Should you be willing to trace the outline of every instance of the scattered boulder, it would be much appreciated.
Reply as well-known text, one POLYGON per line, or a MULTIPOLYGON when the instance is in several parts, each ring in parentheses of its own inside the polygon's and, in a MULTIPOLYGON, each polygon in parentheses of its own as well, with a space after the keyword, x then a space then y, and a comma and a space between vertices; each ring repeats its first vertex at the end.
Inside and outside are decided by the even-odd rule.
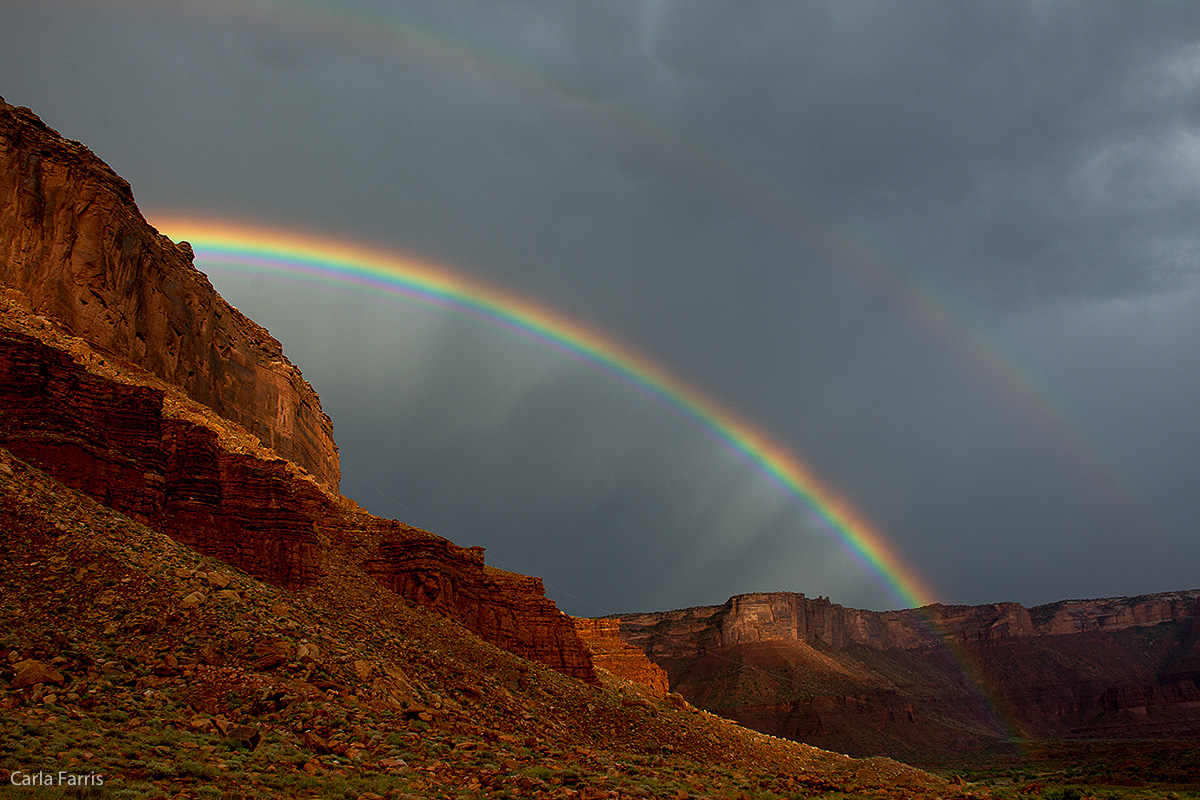
POLYGON ((239 725, 231 729, 228 733, 226 738, 232 743, 239 747, 252 751, 256 749, 261 740, 261 733, 257 727, 245 725, 239 725))
POLYGON ((207 573, 207 584, 214 589, 222 590, 228 587, 232 581, 231 577, 223 573, 212 571, 207 573))
POLYGON ((695 707, 690 704, 682 695, 677 692, 669 692, 665 697, 671 705, 677 709, 683 711, 696 711, 695 707))
POLYGON ((66 681, 65 677, 58 671, 43 662, 32 659, 28 659, 14 664, 14 677, 11 688, 20 689, 29 687, 39 684, 51 684, 64 687, 66 681))

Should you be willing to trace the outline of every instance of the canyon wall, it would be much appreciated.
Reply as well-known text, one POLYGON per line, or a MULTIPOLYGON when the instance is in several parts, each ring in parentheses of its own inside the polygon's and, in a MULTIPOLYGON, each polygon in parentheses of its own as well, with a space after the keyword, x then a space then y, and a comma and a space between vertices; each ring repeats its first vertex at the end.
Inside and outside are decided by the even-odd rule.
POLYGON ((823 597, 810 598, 799 592, 755 593, 732 596, 724 605, 698 607, 673 611, 618 615, 622 637, 655 658, 693 657, 706 650, 744 643, 776 640, 808 642, 840 649, 854 644, 876 649, 915 649, 939 645, 945 637, 961 643, 984 642, 1016 637, 1064 635, 1094 631, 1113 632, 1196 616, 1200 589, 1127 598, 1063 601, 1030 609, 1011 602, 972 606, 935 604, 918 609, 879 612, 840 606, 823 597))
POLYGON ((317 395, 267 332, 227 304, 192 265, 190 247, 173 243, 152 229, 135 207, 129 185, 82 145, 61 138, 28 111, 0 102, 0 444, 57 480, 185 544, 290 591, 313 591, 349 572, 370 578, 414 603, 451 618, 493 644, 582 680, 597 682, 590 655, 569 619, 545 596, 541 580, 486 567, 482 548, 463 548, 423 530, 371 516, 338 494, 338 452, 317 395))
POLYGON ((1019 735, 1034 737, 1200 737, 1200 589, 1124 598, 1064 601, 1028 609, 1014 602, 971 606, 933 605, 920 609, 880 612, 849 608, 798 593, 755 593, 732 597, 725 604, 654 613, 617 615, 621 637, 665 669, 672 688, 697 705, 767 733, 859 755, 886 754, 919 761, 1019 735))
POLYGON ((225 302, 193 265, 190 246, 175 244, 149 226, 135 205, 130 185, 81 144, 63 139, 28 110, 0 102, 0 282, 21 291, 38 314, 53 319, 67 332, 85 339, 102 352, 146 370, 183 390, 187 395, 254 434, 267 447, 310 472, 327 489, 336 493, 341 475, 331 423, 313 389, 284 355, 279 341, 225 302))

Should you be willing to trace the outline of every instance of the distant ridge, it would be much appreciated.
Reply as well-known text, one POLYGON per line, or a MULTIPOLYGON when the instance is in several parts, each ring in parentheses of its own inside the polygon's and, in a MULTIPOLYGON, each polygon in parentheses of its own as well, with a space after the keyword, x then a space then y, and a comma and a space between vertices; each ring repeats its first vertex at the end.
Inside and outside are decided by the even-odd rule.
POLYGON ((616 615, 621 637, 666 670, 672 688, 697 705, 766 732, 857 755, 886 754, 925 762, 1008 738, 1003 722, 1030 737, 1200 738, 1200 589, 1118 598, 1058 601, 1028 609, 1014 602, 972 606, 938 604, 919 609, 880 612, 855 609, 789 592, 735 595, 724 604, 653 613, 616 615), (1004 719, 980 705, 980 690, 993 699, 1004 719), (966 674, 964 659, 979 674, 966 674))

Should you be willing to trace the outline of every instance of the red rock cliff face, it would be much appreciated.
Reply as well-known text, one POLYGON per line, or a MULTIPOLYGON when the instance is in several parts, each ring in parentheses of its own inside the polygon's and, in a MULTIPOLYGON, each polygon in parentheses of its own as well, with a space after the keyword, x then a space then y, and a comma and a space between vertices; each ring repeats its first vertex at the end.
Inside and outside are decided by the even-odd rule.
POLYGON ((933 605, 922 609, 882 612, 854 609, 793 593, 759 593, 735 596, 723 605, 618 617, 622 639, 639 648, 668 672, 672 686, 697 704, 769 733, 861 755, 884 754, 920 759, 1002 737, 1009 728, 1031 736, 1200 736, 1200 711, 1195 688, 1200 681, 1200 589, 1129 598, 1061 602, 1029 609, 1015 603, 968 606, 933 605))
POLYGON ((327 496, 314 482, 292 475, 284 461, 228 451, 218 445, 216 433, 200 425, 164 415, 164 392, 150 387, 124 384, 90 373, 67 353, 32 336, 0 329, 0 438, 12 452, 46 470, 62 483, 85 492, 101 502, 190 545, 283 587, 298 588, 313 583, 320 573, 324 546, 318 541, 313 517, 330 503, 327 496))
POLYGON ((544 594, 540 579, 493 570, 484 564, 482 548, 462 548, 425 531, 368 515, 338 495, 338 453, 316 394, 284 358, 278 341, 223 301, 190 262, 190 253, 154 232, 137 211, 128 185, 81 145, 61 139, 30 112, 0 103, 0 443, 56 479, 186 544, 284 588, 309 591, 337 583, 338 575, 372 576, 379 585, 459 622, 491 643, 585 681, 596 681, 590 655, 569 621, 544 594))
POLYGON ((0 282, 23 292, 39 314, 56 319, 68 332, 181 388, 188 396, 244 427, 279 455, 305 468, 333 493, 338 490, 340 470, 332 426, 312 388, 283 355, 280 343, 218 296, 205 277, 192 266, 190 248, 177 246, 150 227, 135 206, 130 186, 81 144, 62 139, 28 110, 7 105, 0 98, 0 282))
POLYGON ((542 579, 485 567, 482 547, 463 548, 439 537, 414 538, 409 528, 398 525, 384 534, 363 567, 384 586, 409 600, 457 620, 489 642, 586 682, 598 684, 591 656, 568 618, 544 594, 542 579))

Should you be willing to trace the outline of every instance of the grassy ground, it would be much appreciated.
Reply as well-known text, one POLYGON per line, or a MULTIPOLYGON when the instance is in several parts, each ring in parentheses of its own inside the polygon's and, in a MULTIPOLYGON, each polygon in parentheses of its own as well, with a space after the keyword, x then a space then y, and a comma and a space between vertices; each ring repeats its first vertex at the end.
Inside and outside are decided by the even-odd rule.
POLYGON ((975 784, 991 788, 995 797, 1043 797, 1049 800, 1147 800, 1163 798, 1167 800, 1200 800, 1200 741, 1110 740, 1055 740, 1025 743, 1019 754, 990 758, 980 757, 939 771, 948 778, 956 774, 975 784))

